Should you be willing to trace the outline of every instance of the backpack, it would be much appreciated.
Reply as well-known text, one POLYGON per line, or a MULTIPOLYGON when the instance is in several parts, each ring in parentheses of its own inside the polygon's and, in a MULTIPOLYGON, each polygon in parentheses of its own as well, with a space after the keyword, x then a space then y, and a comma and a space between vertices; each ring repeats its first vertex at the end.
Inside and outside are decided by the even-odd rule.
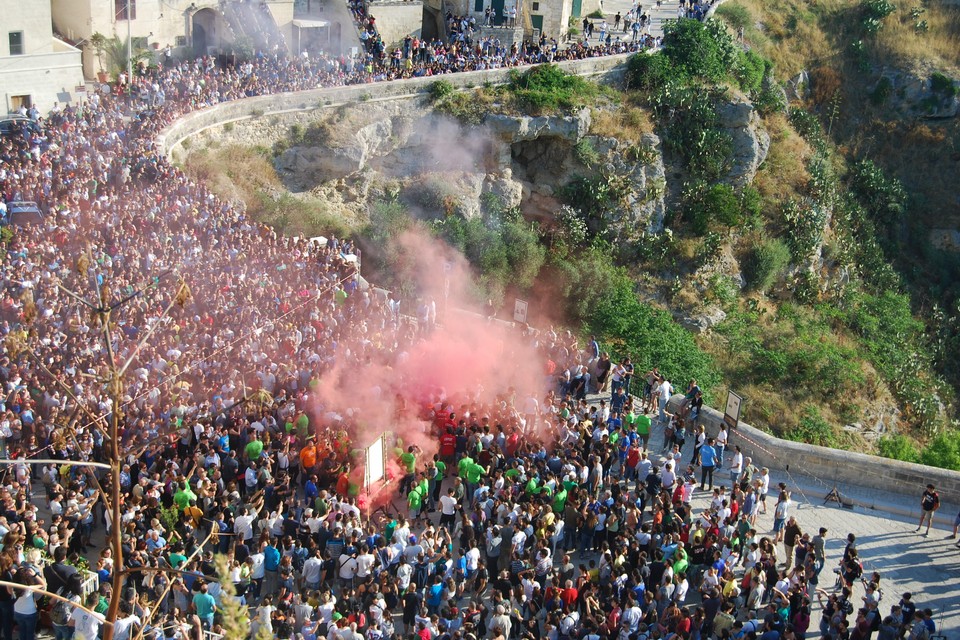
MULTIPOLYGON (((54 625, 61 626, 67 626, 73 608, 70 603, 60 600, 56 600, 54 605, 51 610, 50 615, 51 621, 54 625)), ((60 596, 67 597, 65 588, 61 587, 56 594, 60 596)))

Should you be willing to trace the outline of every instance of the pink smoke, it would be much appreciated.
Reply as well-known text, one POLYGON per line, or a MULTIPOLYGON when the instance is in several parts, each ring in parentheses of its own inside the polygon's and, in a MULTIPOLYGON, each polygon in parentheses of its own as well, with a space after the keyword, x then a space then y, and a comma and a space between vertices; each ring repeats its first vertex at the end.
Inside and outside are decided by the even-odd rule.
MULTIPOLYGON (((388 362, 369 358, 340 363, 322 377, 313 395, 312 412, 321 431, 330 425, 330 414, 341 415, 355 448, 367 447, 386 431, 393 431, 404 447, 416 443, 424 451, 421 460, 429 460, 439 451, 439 440, 428 417, 431 406, 452 407, 459 422, 462 406, 474 410, 467 426, 480 419, 476 412, 496 408, 502 413, 531 394, 540 398, 545 392, 543 364, 533 345, 523 339, 520 328, 490 321, 482 316, 471 294, 474 279, 469 265, 463 255, 423 231, 412 231, 398 238, 405 276, 414 281, 422 301, 433 301, 436 305, 437 324, 428 330, 419 329, 417 340, 400 344, 388 362)), ((394 486, 362 499, 371 509, 390 501, 397 490, 394 486)), ((388 451, 388 476, 402 477, 394 451, 388 451)), ((416 313, 417 303, 406 303, 406 313, 416 313)))

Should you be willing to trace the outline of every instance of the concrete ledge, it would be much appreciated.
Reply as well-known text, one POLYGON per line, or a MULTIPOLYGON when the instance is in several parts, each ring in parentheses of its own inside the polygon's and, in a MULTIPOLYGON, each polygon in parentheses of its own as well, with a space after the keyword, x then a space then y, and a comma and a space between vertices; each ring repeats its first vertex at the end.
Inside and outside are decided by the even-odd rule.
MULTIPOLYGON (((931 483, 936 486, 941 498, 940 519, 951 526, 960 506, 960 472, 894 460, 877 456, 780 439, 740 421, 740 425, 729 433, 730 446, 739 445, 745 456, 751 457, 754 464, 809 477, 826 490, 818 492, 816 486, 812 491, 822 497, 836 484, 842 494, 846 493, 844 487, 850 486, 850 498, 862 506, 907 515, 919 516, 919 501, 926 484, 931 483), (917 505, 911 511, 903 506, 912 500, 917 505)), ((705 426, 709 435, 715 436, 723 420, 723 414, 704 405, 697 421, 705 426)), ((683 396, 678 394, 672 397, 667 409, 673 412, 679 405, 683 396)))
MULTIPOLYGON (((509 73, 514 70, 523 70, 529 67, 520 67, 449 74, 405 80, 323 88, 246 98, 223 103, 184 115, 161 131, 156 140, 161 152, 168 156, 180 143, 208 128, 248 118, 298 111, 309 111, 339 104, 371 100, 403 98, 425 93, 434 82, 442 79, 462 89, 506 82, 509 73)), ((585 76, 599 76, 605 79, 617 79, 624 73, 627 60, 633 53, 557 63, 565 72, 585 76)))

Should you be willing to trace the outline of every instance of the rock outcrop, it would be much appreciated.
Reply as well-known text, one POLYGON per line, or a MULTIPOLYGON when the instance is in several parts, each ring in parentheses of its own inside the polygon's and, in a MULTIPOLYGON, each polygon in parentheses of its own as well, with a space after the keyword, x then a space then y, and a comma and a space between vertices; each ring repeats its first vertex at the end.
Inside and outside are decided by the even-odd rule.
POLYGON ((880 77, 872 90, 871 99, 878 104, 883 104, 887 113, 891 113, 903 118, 947 119, 956 117, 960 112, 960 80, 940 72, 928 65, 924 65, 908 70, 897 68, 886 68, 881 70, 880 77))
POLYGON ((746 98, 735 98, 730 102, 717 107, 721 125, 730 135, 733 141, 732 167, 726 179, 737 188, 751 183, 757 171, 766 158, 770 143, 770 137, 752 104, 746 98))

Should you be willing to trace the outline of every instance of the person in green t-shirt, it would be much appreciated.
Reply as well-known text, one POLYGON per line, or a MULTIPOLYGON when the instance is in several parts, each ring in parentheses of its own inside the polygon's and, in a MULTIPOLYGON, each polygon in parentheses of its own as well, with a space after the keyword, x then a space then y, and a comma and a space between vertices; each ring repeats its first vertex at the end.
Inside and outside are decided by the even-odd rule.
POLYGON ((400 457, 400 463, 407 473, 401 481, 400 490, 401 495, 410 490, 416 478, 415 473, 418 456, 422 451, 418 445, 410 445, 406 452, 402 453, 400 457))
POLYGON ((429 507, 431 509, 435 509, 440 500, 441 486, 446 473, 446 464, 441 460, 439 455, 434 456, 432 473, 429 476, 431 488, 429 507))
POLYGON ((567 489, 560 484, 560 488, 554 496, 552 507, 555 514, 562 514, 565 507, 568 495, 567 489))
POLYGON ((217 609, 214 598, 208 592, 208 587, 206 583, 200 584, 200 591, 194 595, 192 603, 197 615, 203 623, 212 626, 215 613, 217 609))
POLYGON ((174 569, 179 569, 182 564, 187 561, 187 557, 182 553, 182 549, 178 544, 174 549, 169 555, 169 560, 170 566, 174 569))
POLYGON ((525 487, 525 492, 529 494, 537 495, 539 493, 538 484, 538 479, 536 476, 532 476, 528 481, 525 487))
POLYGON ((648 444, 650 436, 651 426, 651 421, 649 417, 643 414, 641 414, 636 417, 636 431, 642 443, 643 450, 648 450, 648 444))
POLYGON ((486 469, 482 466, 472 461, 465 467, 466 479, 467 483, 466 490, 466 495, 467 501, 472 503, 474 493, 477 489, 481 478, 486 472, 486 469))
POLYGON ((466 479, 466 470, 467 466, 473 463, 473 459, 469 456, 465 455, 458 463, 458 474, 461 478, 466 479))
POLYGON ((419 484, 409 491, 408 498, 409 516, 411 520, 417 518, 422 507, 423 495, 421 486, 419 484))
POLYGON ((259 460, 263 451, 264 443, 259 438, 258 434, 245 446, 245 454, 248 460, 253 461, 259 460))

